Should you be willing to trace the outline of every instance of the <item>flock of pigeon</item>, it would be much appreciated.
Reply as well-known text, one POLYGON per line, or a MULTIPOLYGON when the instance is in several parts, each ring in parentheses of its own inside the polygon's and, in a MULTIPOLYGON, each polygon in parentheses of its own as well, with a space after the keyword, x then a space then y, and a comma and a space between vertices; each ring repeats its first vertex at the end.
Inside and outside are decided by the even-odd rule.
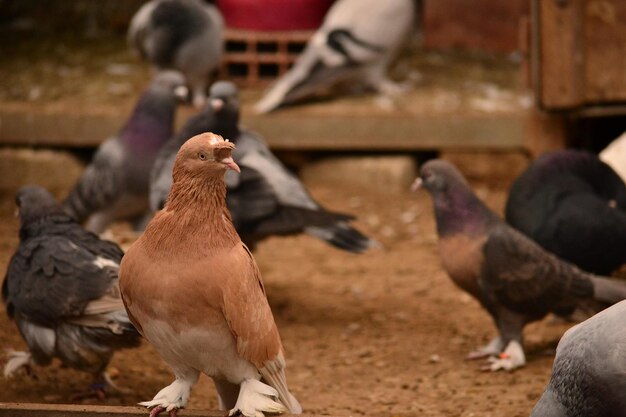
MULTIPOLYGON (((259 134, 240 128, 238 89, 229 81, 217 81, 206 94, 208 75, 218 66, 223 22, 216 7, 196 0, 151 0, 140 9, 129 26, 129 40, 159 71, 138 101, 127 123, 116 136, 103 142, 77 184, 61 204, 42 187, 26 186, 15 196, 20 222, 20 243, 9 264, 1 291, 7 310, 28 346, 28 352, 11 351, 3 372, 6 377, 59 358, 65 365, 91 373, 94 381, 79 397, 93 395, 103 398, 107 389, 115 388, 105 370, 115 350, 137 346, 143 335, 170 366, 176 379, 144 404, 154 417, 164 411, 173 416, 187 404, 190 391, 202 372, 214 380, 222 409, 249 417, 282 412, 299 413, 303 410, 288 388, 282 343, 267 300, 261 275, 252 254, 256 243, 268 236, 306 233, 341 249, 359 254, 379 244, 351 226, 352 215, 328 211, 312 198, 303 184, 272 153, 259 134), (118 246, 97 236, 119 220, 129 221, 141 235, 125 254, 118 246), (175 134, 173 124, 177 102, 187 97, 186 85, 192 88, 192 102, 202 108, 175 134)), ((477 299, 494 320, 498 335, 488 344, 469 354, 470 359, 486 358, 486 370, 514 370, 526 364, 522 334, 524 326, 551 313, 568 318, 578 309, 604 310, 568 331, 559 344, 551 381, 532 413, 537 417, 596 416, 626 416, 626 290, 626 282, 606 277, 626 262, 626 185, 617 173, 595 155, 582 151, 567 150, 548 153, 534 161, 512 186, 503 220, 480 201, 460 172, 445 160, 431 160, 422 166, 413 188, 424 188, 432 195, 442 266, 457 285, 477 299)), ((416 10, 414 0, 374 1, 338 0, 292 70, 274 84, 256 108, 267 112, 340 82, 361 80, 383 92, 400 88, 385 78, 386 67, 409 29, 416 10)), ((620 161, 608 153, 602 159, 620 161)))

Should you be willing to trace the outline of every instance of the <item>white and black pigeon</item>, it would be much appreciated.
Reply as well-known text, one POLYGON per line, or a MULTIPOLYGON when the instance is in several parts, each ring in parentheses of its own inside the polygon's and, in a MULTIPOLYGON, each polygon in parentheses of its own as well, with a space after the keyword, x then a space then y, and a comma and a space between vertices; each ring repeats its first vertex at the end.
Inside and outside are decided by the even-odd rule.
POLYGON ((150 170, 160 149, 172 135, 176 107, 180 97, 185 94, 184 77, 176 71, 166 71, 156 75, 147 89, 141 96, 126 124, 117 135, 108 139, 100 145, 92 160, 77 183, 63 202, 64 209, 79 222, 87 221, 86 228, 94 233, 102 233, 113 221, 126 220, 133 222, 135 230, 143 230, 150 215, 148 202, 150 170))
POLYGON ((19 232, 20 244, 10 261, 2 288, 2 295, 9 317, 14 320, 28 347, 26 352, 11 352, 3 373, 7 377, 13 375, 22 367, 29 371, 31 364, 46 365, 55 357, 60 359, 64 365, 94 374, 93 384, 81 396, 96 394, 102 400, 106 389, 111 383, 105 371, 116 349, 138 346, 141 338, 129 320, 122 301, 118 284, 118 269, 124 252, 115 244, 100 239, 94 234, 86 231, 68 215, 50 193, 41 187, 25 186, 15 194, 21 226, 19 232))
POLYGON ((142 58, 150 62, 157 70, 174 69, 183 73, 192 90, 194 106, 201 107, 204 103, 209 80, 220 64, 223 48, 223 19, 217 7, 200 0, 151 0, 143 5, 134 16, 130 24, 128 35, 129 45, 137 51, 142 58))
POLYGON ((626 315, 626 301, 622 301, 572 328, 565 333, 558 346, 551 379, 545 391, 531 413, 531 417, 626 417, 626 327, 624 323, 626 315))
POLYGON ((236 146, 233 155, 241 170, 241 174, 227 172, 225 179, 228 190, 226 201, 234 224, 243 241, 252 249, 259 240, 272 235, 287 235, 305 233, 316 237, 335 247, 355 253, 360 253, 377 246, 377 242, 365 236, 348 224, 354 216, 327 211, 314 200, 297 177, 289 171, 271 151, 260 136, 239 127, 239 91, 232 82, 221 81, 214 84, 211 89, 209 102, 204 111, 188 121, 175 141, 175 146, 166 145, 163 152, 168 151, 167 162, 154 165, 158 172, 153 172, 151 194, 151 204, 154 209, 162 209, 172 184, 172 168, 178 148, 190 137, 200 133, 209 131, 230 139, 236 146))
POLYGON ((387 76, 388 67, 407 39, 414 23, 418 8, 416 0, 337 0, 329 10, 321 26, 312 37, 292 68, 272 85, 255 107, 256 111, 260 113, 269 112, 279 107, 310 97, 324 94, 340 84, 347 83, 354 86, 364 86, 386 94, 398 93, 406 88, 391 81, 387 76))

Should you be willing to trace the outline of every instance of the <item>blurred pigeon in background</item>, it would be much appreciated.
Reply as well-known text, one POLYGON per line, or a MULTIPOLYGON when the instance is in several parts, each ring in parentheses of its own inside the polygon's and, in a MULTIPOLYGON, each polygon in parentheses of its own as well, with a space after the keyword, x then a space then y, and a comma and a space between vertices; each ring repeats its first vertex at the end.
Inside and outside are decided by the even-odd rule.
POLYGON ((172 135, 175 112, 178 96, 184 95, 184 78, 179 72, 167 71, 156 75, 147 90, 143 93, 135 107, 129 120, 116 137, 110 138, 100 145, 91 162, 63 203, 67 212, 80 222, 87 220, 86 229, 96 233, 102 233, 112 221, 122 220, 133 221, 135 230, 143 230, 150 215, 148 204, 150 170, 161 147, 172 135))
POLYGON ((151 63, 159 70, 174 69, 183 73, 192 90, 194 106, 200 107, 204 104, 208 82, 219 66, 223 48, 223 19, 217 7, 199 0, 151 0, 143 5, 132 18, 128 33, 128 41, 132 48, 138 51, 141 57, 151 63))
POLYGON ((584 151, 570 150, 562 150, 546 153, 531 163, 527 169, 512 185, 506 206, 506 219, 509 224, 531 238, 548 251, 586 271, 604 275, 609 274, 626 262, 626 187, 618 175, 595 155, 584 151))
POLYGON ((79 396, 96 395, 103 400, 105 390, 111 383, 105 371, 115 350, 137 346, 141 339, 128 318, 119 292, 117 272, 124 252, 115 244, 98 238, 71 219, 48 191, 40 187, 28 186, 17 191, 16 198, 21 225, 19 233, 20 244, 10 261, 2 289, 2 295, 9 317, 14 320, 29 349, 26 353, 11 351, 9 360, 4 369, 4 376, 11 376, 24 367, 29 371, 31 364, 48 365, 54 357, 59 358, 64 365, 94 374, 94 382, 87 391, 79 396))
POLYGON ((312 37, 292 68, 272 85, 255 107, 256 111, 260 113, 269 112, 283 105, 324 93, 336 86, 344 83, 364 85, 382 93, 391 94, 399 92, 406 88, 391 81, 386 73, 391 62, 408 38, 416 17, 418 6, 416 0, 337 0, 329 10, 321 26, 312 37))
POLYGON ((185 407, 192 387, 202 372, 212 378, 218 391, 220 409, 230 409, 229 416, 260 417, 265 413, 289 412, 297 415, 302 408, 289 390, 285 373, 285 361, 282 343, 266 295, 259 269, 252 255, 242 242, 232 224, 225 202, 226 188, 223 177, 227 169, 240 171, 231 155, 233 144, 214 134, 206 133, 191 138, 179 149, 174 168, 174 183, 165 208, 157 213, 142 236, 129 248, 120 268, 120 286, 129 315, 140 331, 172 369, 176 377, 174 382, 157 393, 153 399, 139 404, 153 409, 151 417, 165 411, 175 414, 177 409, 185 407))
POLYGON ((239 128, 239 93, 237 87, 229 82, 221 81, 212 85, 209 103, 203 112, 189 120, 176 139, 176 149, 167 145, 169 162, 161 164, 158 172, 154 172, 151 193, 152 208, 162 208, 170 188, 172 180, 172 167, 177 149, 189 136, 208 131, 221 135, 237 145, 232 155, 242 170, 240 175, 228 172, 225 179, 228 189, 226 200, 235 226, 243 241, 252 249, 258 241, 268 236, 297 234, 303 232, 316 237, 338 248, 359 254, 378 244, 349 225, 354 216, 327 211, 315 202, 299 179, 293 174, 274 156, 260 136, 239 128))
POLYGON ((593 417, 626 417, 626 349, 626 327, 624 323, 626 315, 626 301, 622 301, 568 330, 562 338, 558 346, 551 379, 545 391, 533 409, 531 417, 572 417, 576 416, 593 417))
POLYGON ((621 178, 626 184, 626 132, 610 143, 605 149, 600 152, 599 157, 602 161, 609 165, 621 178))
POLYGON ((589 274, 547 252, 534 242, 508 225, 478 199, 460 172, 451 164, 442 160, 428 161, 422 168, 413 188, 425 187, 432 196, 439 239, 439 251, 444 268, 456 284, 476 298, 491 315, 498 329, 499 335, 484 347, 470 354, 467 358, 474 359, 489 357, 490 364, 488 368, 494 371, 501 369, 510 370, 524 365, 526 361, 522 345, 523 327, 530 322, 541 319, 551 312, 563 316, 571 314, 579 303, 588 299, 594 299, 607 304, 614 304, 626 298, 626 283, 589 274))

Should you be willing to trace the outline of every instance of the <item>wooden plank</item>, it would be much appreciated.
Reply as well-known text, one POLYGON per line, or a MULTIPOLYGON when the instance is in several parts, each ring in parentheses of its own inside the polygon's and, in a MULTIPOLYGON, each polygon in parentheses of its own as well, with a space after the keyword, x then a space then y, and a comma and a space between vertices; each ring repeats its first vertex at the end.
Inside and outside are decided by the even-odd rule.
POLYGON ((585 6, 585 37, 584 42, 585 74, 586 86, 585 91, 586 101, 593 103, 603 103, 608 104, 612 102, 626 101, 626 0, 587 0, 585 6))
MULTIPOLYGON (((278 150, 322 150, 326 151, 347 150, 420 150, 445 149, 519 149, 523 147, 527 114, 523 112, 503 115, 445 115, 416 117, 412 115, 398 117, 341 115, 335 117, 324 114, 297 114, 291 113, 244 117, 243 124, 252 130, 261 132, 271 147, 278 150)), ((126 120, 122 117, 83 114, 73 115, 69 114, 10 112, 0 113, 0 143, 5 145, 69 147, 95 147, 108 137, 116 133, 126 120)))
POLYGON ((245 124, 254 130, 262 132, 272 148, 288 150, 398 150, 402 151, 415 150, 450 149, 505 149, 522 148, 524 143, 524 128, 525 118, 520 115, 475 116, 381 117, 349 117, 307 116, 277 117, 271 116, 250 116, 245 119, 245 124))
MULTIPOLYGON (((135 416, 147 417, 149 413, 145 407, 139 407, 95 405, 53 404, 23 403, 0 403, 0 417, 137 417, 135 416)), ((224 417, 227 412, 218 410, 195 410, 183 409, 178 412, 179 417, 224 417)), ((298 417, 314 417, 314 415, 308 414, 303 414, 298 417)), ((282 414, 282 416, 289 416, 289 414, 282 414)), ((161 414, 167 416, 165 412, 161 414)))
MULTIPOLYGON (((92 405, 48 404, 25 403, 0 403, 0 417, 134 417, 136 416, 147 417, 149 413, 145 407, 110 406, 92 405)), ((178 416, 217 417, 224 417, 225 412, 216 410, 181 410, 178 416)))
POLYGON ((581 106, 584 102, 584 85, 583 27, 583 0, 534 0, 537 12, 539 41, 537 45, 539 49, 539 79, 536 84, 539 103, 544 109, 563 109, 581 106))
POLYGON ((526 148, 534 159, 545 152, 567 148, 567 116, 558 114, 552 114, 534 110, 528 121, 526 138, 527 138, 526 148))

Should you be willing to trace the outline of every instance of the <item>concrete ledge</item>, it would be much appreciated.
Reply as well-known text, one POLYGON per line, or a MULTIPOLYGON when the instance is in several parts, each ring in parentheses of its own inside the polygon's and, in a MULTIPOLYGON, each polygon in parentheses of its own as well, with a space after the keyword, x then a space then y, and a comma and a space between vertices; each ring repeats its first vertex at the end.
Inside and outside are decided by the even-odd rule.
MULTIPOLYGON (((243 121, 245 126, 262 134, 270 146, 275 150, 320 151, 357 150, 403 151, 445 149, 493 149, 519 150, 525 147, 526 139, 525 134, 528 117, 528 112, 492 115, 401 115, 359 114, 355 115, 339 114, 320 114, 312 112, 282 111, 268 115, 246 115, 243 121)), ((119 130, 125 122, 125 117, 120 116, 84 113, 66 114, 54 112, 30 112, 15 110, 1 110, 0 115, 0 144, 24 146, 73 147, 95 147, 119 130)), ((193 112, 185 108, 178 116, 179 122, 193 112)))

